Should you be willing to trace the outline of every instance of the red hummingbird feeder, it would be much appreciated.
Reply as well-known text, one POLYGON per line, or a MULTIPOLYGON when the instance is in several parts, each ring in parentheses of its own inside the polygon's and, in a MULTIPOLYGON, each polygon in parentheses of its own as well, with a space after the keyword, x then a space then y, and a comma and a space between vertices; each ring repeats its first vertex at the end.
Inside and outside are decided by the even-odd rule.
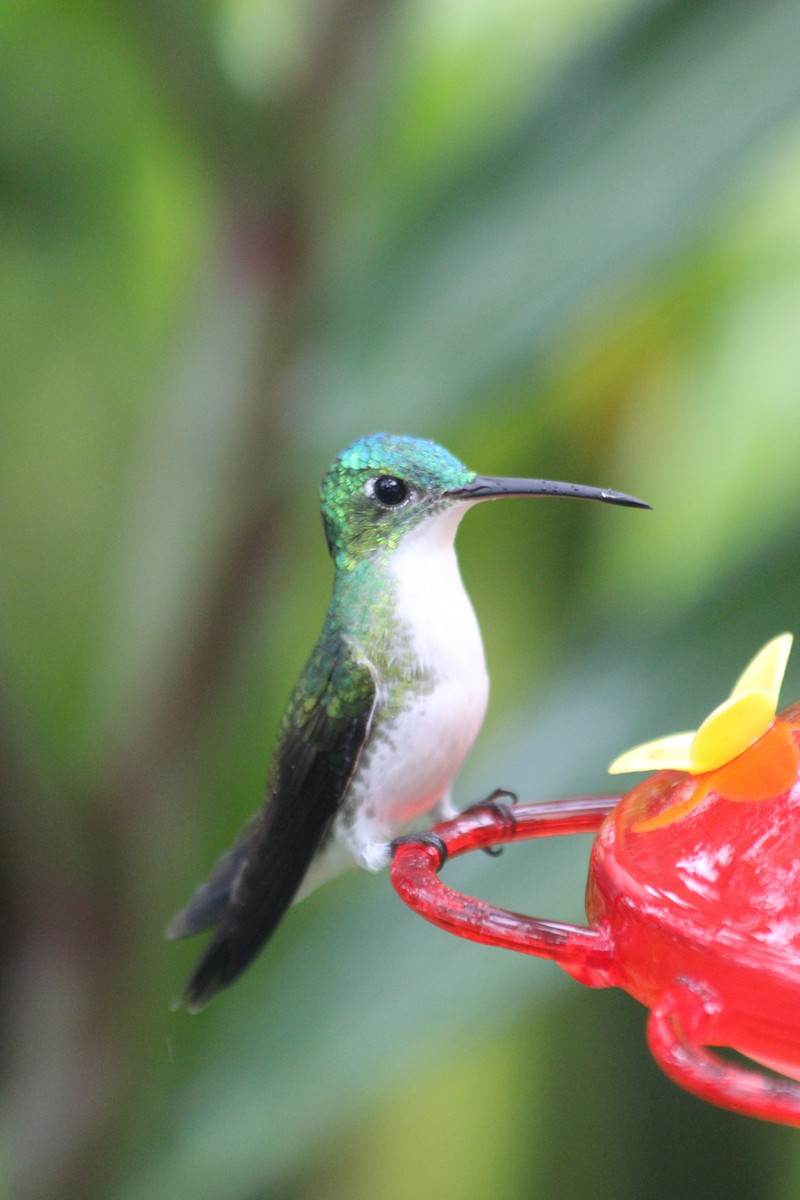
POLYGON ((619 986, 648 1007, 647 1040, 657 1062, 673 1080, 702 1099, 753 1117, 800 1127, 800 838, 800 702, 776 716, 778 693, 792 641, 788 634, 770 642, 744 671, 729 698, 696 731, 639 746, 611 764, 614 772, 663 767, 623 797, 587 797, 509 807, 491 799, 424 834, 399 840, 391 870, 393 886, 406 903, 435 925, 471 940, 552 959, 580 982, 593 987, 619 986), (448 888, 437 877, 445 858, 515 840, 595 831, 586 895, 587 926, 582 927, 506 911, 448 888), (721 1056, 709 1047, 729 1047, 753 1061, 752 1069, 721 1056))

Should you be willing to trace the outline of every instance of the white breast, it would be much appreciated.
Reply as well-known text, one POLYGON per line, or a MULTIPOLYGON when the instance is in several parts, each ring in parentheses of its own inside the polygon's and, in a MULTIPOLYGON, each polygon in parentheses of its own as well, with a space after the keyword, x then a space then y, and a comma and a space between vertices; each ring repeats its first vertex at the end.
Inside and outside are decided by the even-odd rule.
POLYGON ((364 865, 373 865, 369 856, 407 822, 447 799, 454 779, 481 726, 488 698, 488 680, 481 636, 473 609, 461 581, 453 541, 459 521, 468 504, 449 510, 404 537, 391 558, 397 589, 397 616, 411 632, 413 653, 421 670, 431 681, 431 686, 371 739, 363 768, 354 780, 350 799, 356 816, 347 838, 353 852, 364 865))

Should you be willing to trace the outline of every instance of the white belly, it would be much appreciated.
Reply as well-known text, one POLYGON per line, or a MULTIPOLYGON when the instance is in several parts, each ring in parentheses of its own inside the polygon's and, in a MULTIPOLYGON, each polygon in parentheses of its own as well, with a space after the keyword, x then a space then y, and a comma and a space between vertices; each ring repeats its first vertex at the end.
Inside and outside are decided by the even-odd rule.
POLYGON ((488 680, 484 671, 481 676, 444 679, 431 694, 420 697, 411 708, 397 716, 377 737, 370 753, 359 790, 388 834, 447 799, 455 778, 481 727, 488 697, 488 680))
POLYGON ((397 586, 397 615, 411 632, 412 652, 420 672, 429 682, 421 694, 411 696, 409 706, 390 720, 381 720, 380 702, 364 754, 347 798, 350 817, 345 837, 355 858, 366 866, 382 866, 387 857, 386 843, 408 822, 448 799, 452 784, 480 729, 488 701, 488 680, 481 637, 474 611, 462 585, 452 541, 462 511, 451 510, 405 537, 393 555, 392 564, 397 586))

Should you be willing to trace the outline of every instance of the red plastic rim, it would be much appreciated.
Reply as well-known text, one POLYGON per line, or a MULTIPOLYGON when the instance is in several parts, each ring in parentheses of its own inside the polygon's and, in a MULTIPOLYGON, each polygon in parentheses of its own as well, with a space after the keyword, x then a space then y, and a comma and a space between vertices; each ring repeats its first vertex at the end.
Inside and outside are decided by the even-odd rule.
POLYGON ((573 798, 512 807, 492 800, 475 806, 429 833, 398 840, 391 869, 392 884, 402 899, 417 913, 441 928, 474 941, 551 958, 573 971, 601 972, 610 965, 611 946, 605 930, 588 928, 511 912, 450 889, 437 876, 446 858, 516 840, 596 831, 620 800, 618 796, 573 798))

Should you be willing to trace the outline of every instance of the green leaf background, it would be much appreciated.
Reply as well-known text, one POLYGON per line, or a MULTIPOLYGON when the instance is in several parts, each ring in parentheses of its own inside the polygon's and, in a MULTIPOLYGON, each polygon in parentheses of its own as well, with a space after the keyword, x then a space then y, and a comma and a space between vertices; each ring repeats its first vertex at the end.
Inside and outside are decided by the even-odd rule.
MULTIPOLYGON (((341 878, 292 911, 266 953, 238 985, 197 1018, 168 1011, 197 947, 164 944, 162 926, 257 804, 280 711, 322 619, 330 581, 315 488, 328 462, 351 438, 380 428, 438 438, 481 472, 570 478, 640 493, 655 506, 651 514, 550 503, 493 505, 470 515, 459 537, 461 566, 483 626, 494 687, 489 719, 457 790, 463 804, 502 784, 529 798, 608 790, 605 764, 626 745, 701 720, 768 636, 798 627, 800 496, 800 10, 794 0, 394 0, 209 0, 203 3, 9 1, 0 12, 0 346, 4 371, 0 457, 0 936, 3 950, 2 1177, 9 1195, 46 1200, 343 1200, 352 1196, 707 1198, 794 1200, 800 1181, 797 1135, 705 1106, 664 1080, 646 1054, 643 1011, 623 994, 582 990, 552 965, 461 942, 427 926, 399 904, 385 876, 341 878)), ((448 867, 448 879, 488 899, 578 921, 589 845, 578 839, 513 847, 497 862, 476 855, 448 867)), ((800 667, 790 665, 784 696, 800 696, 800 667)))

